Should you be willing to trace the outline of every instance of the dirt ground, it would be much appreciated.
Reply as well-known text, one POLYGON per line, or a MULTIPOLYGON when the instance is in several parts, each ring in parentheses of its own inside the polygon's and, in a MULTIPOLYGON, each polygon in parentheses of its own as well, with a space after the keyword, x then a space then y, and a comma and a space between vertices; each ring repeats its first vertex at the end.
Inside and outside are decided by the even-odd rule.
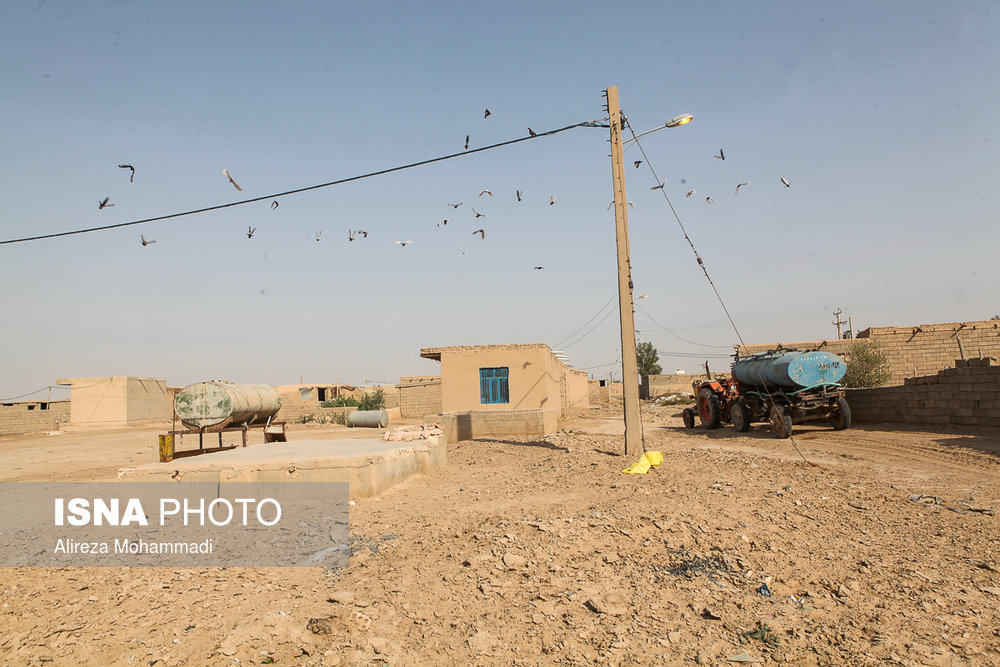
MULTIPOLYGON (((801 665, 1000 665, 1000 529, 996 515, 977 510, 1000 509, 1000 430, 976 429, 929 432, 893 427, 859 427, 839 432, 820 427, 796 427, 796 444, 773 438, 762 425, 739 437, 730 429, 685 431, 679 407, 643 407, 646 448, 664 452, 663 464, 646 475, 625 475, 621 417, 609 408, 587 410, 551 437, 466 441, 448 447, 448 466, 431 476, 415 477, 377 498, 356 501, 350 519, 352 558, 345 569, 0 568, 0 660, 3 664, 170 665, 277 664, 281 665, 616 664, 729 664, 771 662, 801 665)), ((5 480, 113 480, 116 468, 151 458, 156 430, 131 430, 0 440, 0 477, 5 480)), ((335 429, 292 432, 292 438, 345 437, 335 429)))

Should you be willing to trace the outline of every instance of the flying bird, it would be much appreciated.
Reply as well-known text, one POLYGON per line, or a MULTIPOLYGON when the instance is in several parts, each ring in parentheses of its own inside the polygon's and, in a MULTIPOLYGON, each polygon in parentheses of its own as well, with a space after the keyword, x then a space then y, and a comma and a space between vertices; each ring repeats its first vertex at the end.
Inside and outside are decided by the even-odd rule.
POLYGON ((472 210, 475 215, 475 218, 486 217, 486 214, 478 212, 473 208, 472 210))
POLYGON ((404 247, 408 244, 412 243, 412 240, 400 241, 398 240, 394 243, 403 247, 404 247))
POLYGON ((466 150, 469 148, 470 139, 469 135, 466 135, 465 140, 465 146, 464 146, 466 150))
POLYGON ((554 205, 556 199, 555 195, 550 195, 550 198, 549 205, 554 205))
POLYGON ((522 191, 520 190, 516 190, 516 197, 518 202, 521 202, 522 200, 522 191))
POLYGON ((478 229, 473 232, 473 235, 478 234, 480 234, 481 238, 481 239, 485 240, 485 230, 483 229, 478 229))
POLYGON ((273 210, 279 206, 279 202, 276 200, 275 200, 271 202, 270 208, 273 210))
POLYGON ((441 222, 437 223, 438 228, 439 227, 443 225, 445 226, 451 222, 451 220, 449 219, 445 219, 441 222))
POLYGON ((657 186, 654 186, 649 189, 654 190, 658 189, 662 190, 667 182, 666 178, 664 181, 657 186))
POLYGON ((157 240, 147 240, 144 235, 140 234, 140 241, 142 246, 144 247, 157 242, 155 241, 157 240))
POLYGON ((714 199, 710 196, 706 197, 706 201, 709 205, 710 204, 714 203, 714 199))
POLYGON ((116 206, 113 204, 108 204, 110 197, 106 197, 105 199, 99 202, 99 210, 103 209, 103 208, 107 207, 116 206))
POLYGON ((456 209, 462 205, 462 202, 457 202, 459 203, 448 203, 447 205, 453 207, 451 208, 456 209))
POLYGON ((464 255, 469 251, 469 248, 467 247, 463 249, 460 249, 461 254, 464 255))
POLYGON ((133 182, 134 177, 135 169, 132 165, 128 164, 119 164, 118 167, 121 168, 125 169, 129 169, 131 170, 130 179, 130 183, 133 182))
POLYGON ((789 182, 785 177, 781 177, 780 180, 783 185, 787 188, 791 186, 789 182))
POLYGON ((349 229, 348 238, 349 242, 353 242, 357 235, 357 232, 354 231, 349 229))
POLYGON ((229 181, 238 191, 242 191, 242 189, 235 181, 231 176, 228 171, 225 167, 222 172, 229 181))
POLYGON ((736 190, 734 194, 738 194, 740 188, 746 186, 750 185, 750 182, 741 182, 743 183, 739 183, 736 187, 736 190))
POLYGON ((363 230, 358 230, 357 234, 358 233, 360 234, 364 237, 362 238, 367 238, 368 234, 367 231, 363 230))
POLYGON ((247 238, 249 239, 253 237, 254 233, 256 232, 256 228, 248 226, 247 238))
POLYGON ((696 190, 692 189, 686 193, 685 197, 688 198, 692 195, 696 193, 696 190))
POLYGON ((536 137, 537 135, 529 126, 528 128, 528 132, 531 137, 536 137))
POLYGON ((485 110, 484 119, 490 116, 491 115, 491 111, 487 108, 485 110))
POLYGON ((484 189, 484 190, 480 192, 478 196, 481 197, 485 194, 486 194, 492 197, 493 195, 492 191, 488 189, 484 189))
POLYGON ((713 156, 717 159, 725 160, 724 150, 721 147, 719 155, 717 155, 713 156))
POLYGON ((318 243, 320 240, 320 236, 321 238, 322 231, 317 231, 316 234, 315 239, 318 243))
POLYGON ((641 165, 643 161, 641 160, 638 160, 634 161, 634 163, 635 168, 637 168, 641 165))
POLYGON ((533 267, 533 270, 544 270, 544 267, 540 266, 537 266, 533 267))

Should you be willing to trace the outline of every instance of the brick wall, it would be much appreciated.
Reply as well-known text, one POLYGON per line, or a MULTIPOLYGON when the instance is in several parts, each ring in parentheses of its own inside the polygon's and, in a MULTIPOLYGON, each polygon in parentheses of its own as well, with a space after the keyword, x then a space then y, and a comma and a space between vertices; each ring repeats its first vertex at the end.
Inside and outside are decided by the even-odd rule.
POLYGON ((70 421, 70 401, 52 401, 50 402, 20 402, 0 404, 0 435, 15 435, 58 430, 58 425, 70 421))
POLYGON ((445 441, 449 444, 459 441, 481 438, 494 438, 515 435, 542 435, 555 431, 557 427, 558 410, 533 410, 489 411, 448 412, 440 416, 445 441))
POLYGON ((896 422, 934 426, 941 425, 1000 426, 1000 367, 994 358, 986 357, 957 362, 957 367, 942 370, 933 375, 908 378, 903 385, 877 388, 848 390, 847 397, 854 421, 858 423, 889 423, 896 422))
POLYGON ((400 413, 403 418, 421 418, 425 415, 441 413, 442 409, 441 376, 427 376, 425 377, 409 377, 401 378, 400 384, 396 386, 398 392, 400 413))
POLYGON ((933 374, 940 370, 951 367, 956 359, 968 359, 986 356, 1000 357, 1000 321, 991 320, 959 323, 927 324, 911 327, 873 327, 860 332, 855 340, 810 341, 780 344, 774 343, 740 347, 741 356, 776 348, 779 344, 786 348, 811 349, 816 348, 843 356, 849 361, 848 349, 857 340, 869 340, 876 343, 889 360, 891 375, 888 385, 902 385, 905 379, 933 374))
POLYGON ((647 375, 641 376, 642 380, 640 387, 640 398, 645 399, 682 392, 687 393, 693 393, 692 383, 696 381, 700 383, 707 381, 707 374, 668 374, 666 375, 647 375))

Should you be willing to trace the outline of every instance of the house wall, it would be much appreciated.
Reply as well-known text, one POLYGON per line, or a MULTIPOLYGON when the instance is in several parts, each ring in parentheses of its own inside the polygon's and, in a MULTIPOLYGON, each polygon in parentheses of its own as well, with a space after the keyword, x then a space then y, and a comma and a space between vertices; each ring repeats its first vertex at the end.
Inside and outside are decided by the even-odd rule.
POLYGON ((569 407, 574 408, 585 408, 590 406, 590 398, 591 390, 587 372, 570 368, 566 368, 565 374, 566 378, 569 407))
POLYGON ((588 380, 588 400, 591 405, 599 405, 608 403, 608 394, 606 388, 601 386, 599 380, 592 380, 588 380))
POLYGON ((70 423, 77 425, 121 425, 136 424, 153 421, 169 420, 172 413, 171 396, 163 379, 126 376, 61 378, 56 383, 70 385, 70 423))
POLYGON ((1000 426, 1000 366, 996 365, 996 359, 987 357, 958 362, 958 367, 941 370, 937 374, 906 379, 903 385, 868 389, 847 390, 847 400, 855 423, 902 423, 935 426, 945 425, 1000 426))
POLYGON ((164 379, 132 377, 127 377, 127 384, 125 406, 127 423, 137 423, 147 421, 159 421, 169 419, 172 414, 172 397, 168 390, 164 379))
POLYGON ((786 348, 810 349, 817 348, 837 354, 849 361, 849 348, 853 343, 863 340, 875 342, 888 359, 891 375, 888 385, 902 385, 906 378, 924 376, 951 367, 956 359, 966 359, 987 356, 1000 357, 1000 321, 989 320, 958 323, 928 324, 906 327, 873 327, 860 332, 856 339, 752 345, 740 348, 741 355, 750 354, 776 348, 779 344, 786 348))
POLYGON ((531 409, 554 410, 557 416, 561 412, 560 397, 560 384, 561 374, 555 367, 559 362, 555 360, 546 346, 506 346, 499 345, 460 349, 456 348, 443 350, 441 354, 442 412, 527 410, 531 409), (482 404, 480 390, 480 369, 489 367, 508 367, 509 404, 482 404))
POLYGON ((420 418, 429 414, 437 414, 442 412, 442 387, 441 376, 421 376, 419 377, 400 377, 400 383, 396 387, 398 392, 400 413, 403 418, 420 418))
POLYGON ((6 403, 0 404, 0 435, 17 435, 58 430, 60 424, 68 422, 70 418, 70 401, 40 401, 6 403))

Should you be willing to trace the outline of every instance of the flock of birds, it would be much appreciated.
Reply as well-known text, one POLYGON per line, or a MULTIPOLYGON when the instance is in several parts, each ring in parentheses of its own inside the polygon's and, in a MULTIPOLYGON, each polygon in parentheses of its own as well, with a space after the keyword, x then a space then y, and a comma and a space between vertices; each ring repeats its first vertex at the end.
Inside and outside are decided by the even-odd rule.
MULTIPOLYGON (((750 181, 746 181, 737 184, 735 190, 734 195, 738 194, 741 188, 751 185, 750 181)), ((664 180, 663 182, 650 188, 652 190, 663 190, 668 180, 664 180)), ((780 177, 779 181, 785 188, 790 188, 790 183, 786 177, 780 177)), ((713 157, 724 161, 726 159, 724 151, 721 147, 719 153, 713 157)), ((694 188, 685 193, 685 198, 689 198, 697 192, 694 188)), ((706 204, 713 204, 715 200, 711 195, 705 197, 706 204)), ((637 170, 643 162, 642 160, 637 160, 632 163, 637 170)), ((629 200, 628 205, 634 208, 634 204, 629 200)))
MULTIPOLYGON (((368 236, 368 231, 360 229, 356 230, 348 229, 348 243, 368 236)), ((222 168, 222 173, 231 185, 238 191, 242 192, 243 188, 238 184, 226 168, 222 168)), ((134 183, 135 169, 132 164, 119 164, 118 168, 130 170, 129 182, 134 183)), ((99 210, 115 206, 108 196, 98 202, 99 210)), ((155 244, 156 240, 148 239, 140 233, 140 242, 143 247, 155 244)), ((472 236, 479 235, 481 240, 485 240, 486 234, 485 228, 479 228, 472 232, 472 236)), ((486 213, 470 207, 475 220, 486 217, 486 213)), ((492 189, 484 188, 478 195, 479 199, 485 196, 494 197, 492 189)), ((404 247, 413 243, 412 239, 396 240, 394 244, 404 247)), ((518 188, 515 193, 516 202, 524 202, 524 192, 518 188)), ((741 188, 749 186, 751 181, 737 183, 734 194, 738 194, 741 188)), ((666 179, 649 189, 653 190, 663 190, 668 181, 666 179)), ((447 206, 455 210, 462 206, 463 202, 447 202, 447 206)), ((256 227, 248 226, 247 238, 252 239, 256 232, 256 227)), ((723 161, 727 158, 721 147, 718 154, 712 157, 723 161)), ((446 226, 453 222, 449 217, 436 224, 439 227, 446 226)), ((780 183, 788 189, 791 183, 784 177, 780 177, 780 183)), ((470 143, 470 134, 465 135, 464 149, 468 150, 470 143)), ((280 203, 274 199, 270 204, 271 211, 278 208, 280 203)), ((697 192, 694 188, 686 192, 685 197, 689 198, 697 192)), ((318 230, 315 235, 315 242, 321 241, 322 231, 318 230)), ((555 205, 556 195, 549 195, 549 205, 555 205)), ((634 160, 633 165, 637 169, 643 164, 643 160, 634 160)), ((486 107, 483 118, 486 119, 492 115, 490 109, 486 107)), ((716 200, 710 195, 705 198, 706 203, 711 204, 716 200)), ((537 133, 529 127, 528 132, 530 137, 536 137, 537 133)), ((470 248, 466 247, 458 249, 464 256, 470 248)), ((544 270, 543 266, 534 266, 533 270, 544 270)), ((628 201, 627 206, 635 208, 633 201, 628 201)), ((607 209, 615 205, 613 200, 607 209)))

